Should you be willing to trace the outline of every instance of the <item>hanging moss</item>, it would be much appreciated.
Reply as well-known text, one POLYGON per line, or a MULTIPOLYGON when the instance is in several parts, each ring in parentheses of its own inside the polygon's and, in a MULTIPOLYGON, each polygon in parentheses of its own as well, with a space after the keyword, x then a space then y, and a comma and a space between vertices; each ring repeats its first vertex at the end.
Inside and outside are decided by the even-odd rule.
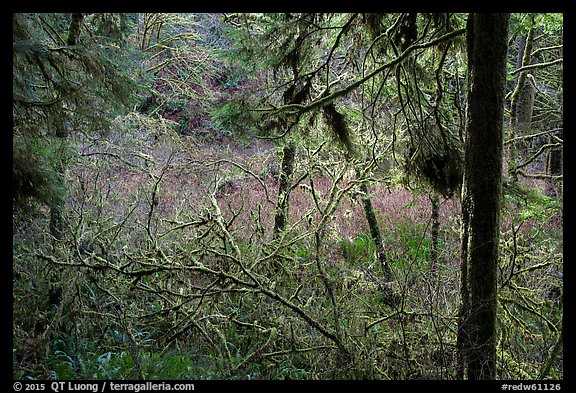
POLYGON ((348 127, 344 118, 342 114, 337 111, 334 104, 330 102, 330 104, 324 106, 323 109, 324 118, 329 125, 329 129, 333 131, 338 141, 342 143, 346 148, 347 152, 353 154, 354 148, 350 137, 350 133, 348 127))
POLYGON ((436 126, 423 131, 418 131, 413 134, 405 159, 404 171, 408 184, 413 180, 419 182, 423 182, 429 185, 437 192, 446 197, 451 197, 455 194, 459 193, 461 187, 463 172, 463 155, 460 141, 446 131, 439 131, 436 126))

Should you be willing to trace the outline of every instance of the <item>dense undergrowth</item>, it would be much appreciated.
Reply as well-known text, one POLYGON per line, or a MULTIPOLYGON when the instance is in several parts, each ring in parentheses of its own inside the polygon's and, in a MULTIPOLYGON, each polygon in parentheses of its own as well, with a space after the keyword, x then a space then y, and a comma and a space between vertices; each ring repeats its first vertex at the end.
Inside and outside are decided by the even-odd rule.
MULTIPOLYGON (((125 131, 106 140, 75 141, 80 154, 68 172, 67 233, 60 241, 48 235, 48 211, 41 207, 13 213, 13 377, 21 379, 454 379, 459 266, 459 207, 457 198, 442 199, 437 259, 432 263, 431 206, 426 195, 408 192, 390 178, 370 183, 371 196, 381 225, 386 257, 392 272, 393 281, 385 281, 358 197, 360 182, 346 162, 329 161, 302 145, 294 178, 304 180, 292 190, 289 225, 283 235, 275 239, 272 232, 276 187, 277 148, 265 141, 235 144, 196 143, 157 124, 142 131, 128 118, 119 120, 125 131)), ((561 204, 532 185, 529 192, 518 189, 507 194, 502 220, 498 347, 499 378, 537 378, 544 370, 549 377, 563 378, 562 357, 558 347, 562 329, 562 237, 561 204)))

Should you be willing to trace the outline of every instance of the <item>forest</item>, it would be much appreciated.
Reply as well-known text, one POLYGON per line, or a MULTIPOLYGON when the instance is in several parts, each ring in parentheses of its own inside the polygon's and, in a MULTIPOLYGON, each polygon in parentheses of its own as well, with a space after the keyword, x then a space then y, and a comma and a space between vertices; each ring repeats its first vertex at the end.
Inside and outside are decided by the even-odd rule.
POLYGON ((423 13, 13 13, 12 374, 15 380, 563 380, 563 13, 423 13))

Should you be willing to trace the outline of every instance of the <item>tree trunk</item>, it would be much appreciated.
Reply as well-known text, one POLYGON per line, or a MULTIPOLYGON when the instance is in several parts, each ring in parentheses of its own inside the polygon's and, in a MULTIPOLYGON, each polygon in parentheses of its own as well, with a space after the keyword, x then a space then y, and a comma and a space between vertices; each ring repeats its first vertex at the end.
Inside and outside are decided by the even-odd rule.
POLYGON ((439 220, 440 202, 440 197, 438 192, 433 191, 433 195, 429 196, 432 204, 431 231, 430 261, 430 269, 431 277, 435 285, 438 275, 438 255, 440 224, 439 220))
POLYGON ((50 228, 50 233, 56 240, 62 240, 64 236, 65 221, 64 216, 66 180, 66 157, 67 143, 66 134, 63 130, 56 133, 58 137, 55 143, 59 143, 58 154, 55 171, 57 172, 55 190, 49 201, 50 215, 50 220, 49 224, 50 228))
MULTIPOLYGON (((527 71, 521 71, 516 79, 516 84, 511 96, 509 130, 508 138, 513 139, 519 136, 518 133, 527 134, 531 126, 535 92, 535 87, 527 71)), ((534 38, 534 20, 532 17, 532 24, 527 36, 520 38, 517 66, 519 68, 531 64, 534 38)), ((512 181, 517 181, 516 167, 519 161, 518 155, 526 150, 525 142, 515 141, 508 145, 507 160, 508 171, 512 181)), ((536 70, 532 70, 532 78, 535 71, 536 70)))
MULTIPOLYGON (((520 87, 520 93, 515 110, 516 132, 521 134, 526 135, 531 133, 532 119, 536 89, 534 85, 537 69, 533 69, 522 73, 518 78, 524 80, 520 87)), ((521 67, 532 64, 532 55, 534 44, 534 28, 532 27, 527 35, 526 42, 522 52, 518 56, 522 56, 521 63, 521 67)), ((528 149, 528 144, 525 140, 521 140, 516 147, 519 153, 526 154, 528 149)), ((533 18, 531 23, 534 23, 533 18)))
POLYGON ((497 269, 502 176, 503 134, 503 113, 507 52, 507 41, 509 14, 484 14, 470 14, 467 23, 468 70, 468 100, 465 133, 465 155, 462 200, 461 286, 457 344, 458 352, 458 377, 472 380, 483 379, 494 379, 496 375, 496 318, 497 296, 497 269))
POLYGON ((296 148, 294 142, 290 142, 282 148, 281 167, 278 179, 278 193, 276 207, 274 229, 274 239, 278 238, 285 228, 288 220, 289 197, 292 185, 291 182, 293 171, 294 161, 296 148))
POLYGON ((54 238, 58 240, 62 240, 64 236, 64 226, 65 222, 63 217, 64 203, 60 197, 56 197, 50 204, 50 233, 54 238))
POLYGON ((49 203, 50 211, 50 232, 52 236, 58 240, 62 240, 64 236, 65 219, 63 214, 65 201, 66 179, 67 164, 66 159, 68 147, 67 139, 69 134, 64 118, 62 114, 63 110, 61 101, 54 105, 59 107, 53 116, 48 120, 56 138, 53 138, 52 143, 57 144, 57 156, 54 164, 57 175, 55 181, 58 183, 54 185, 55 192, 53 194, 49 203))
POLYGON ((73 13, 69 28, 67 40, 67 45, 71 46, 76 45, 80 34, 81 26, 84 17, 82 13, 73 13))
MULTIPOLYGON (((553 176, 557 176, 562 175, 563 171, 563 160, 562 147, 554 147, 549 150, 549 153, 547 162, 546 171, 547 175, 553 176)), ((557 132, 556 137, 563 139, 563 128, 557 132)), ((554 143, 557 141, 550 137, 549 143, 554 143)))
MULTIPOLYGON (((555 147, 550 148, 547 159, 546 166, 546 174, 549 176, 559 176, 563 174, 563 146, 555 147)), ((561 181, 553 179, 548 179, 547 181, 546 192, 548 196, 559 197, 562 193, 561 181)), ((558 143, 556 138, 563 139, 563 127, 556 133, 555 138, 551 135, 549 137, 549 144, 558 143)))
POLYGON ((365 183, 362 183, 360 187, 363 195, 362 196, 363 207, 369 227, 372 239, 373 239, 378 259, 381 265, 385 281, 389 281, 391 278, 391 274, 389 266, 387 262, 380 231, 377 219, 376 218, 370 197, 368 193, 368 189, 365 183))

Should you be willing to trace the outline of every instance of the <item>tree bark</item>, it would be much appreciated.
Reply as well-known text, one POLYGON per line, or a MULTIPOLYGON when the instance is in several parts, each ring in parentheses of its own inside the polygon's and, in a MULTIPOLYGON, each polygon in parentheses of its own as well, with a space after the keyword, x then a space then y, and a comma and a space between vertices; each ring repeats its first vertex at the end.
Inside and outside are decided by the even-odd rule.
POLYGON ((281 167, 278 179, 278 193, 276 207, 274 229, 274 239, 278 238, 285 228, 288 220, 289 197, 292 185, 291 182, 293 171, 294 161, 296 148, 294 142, 289 142, 282 150, 281 167))
POLYGON ((367 185, 363 182, 360 187, 363 194, 362 197, 363 206, 365 214, 369 227, 372 239, 373 239, 378 259, 381 265, 384 278, 388 282, 391 278, 390 268, 387 262, 381 235, 377 219, 375 215, 370 196, 369 197, 367 185))
POLYGON ((71 46, 76 45, 80 34, 81 26, 84 17, 82 13, 73 13, 69 28, 67 40, 67 45, 71 46))
MULTIPOLYGON (((549 152, 546 169, 547 175, 553 176, 557 176, 562 175, 563 171, 563 156, 562 147, 552 147, 549 152)), ((563 127, 556 133, 556 137, 563 139, 563 127)), ((554 143, 557 142, 550 137, 550 143, 554 143)))
MULTIPOLYGON (((535 88, 532 81, 528 76, 528 71, 522 71, 516 78, 516 84, 511 96, 509 130, 509 139, 517 138, 519 133, 527 134, 531 125, 535 94, 535 88)), ((534 20, 532 17, 532 25, 526 37, 521 37, 519 44, 519 51, 518 55, 517 68, 521 68, 531 64, 534 38, 534 20)), ((512 181, 517 181, 517 173, 516 173, 520 152, 526 151, 526 147, 525 142, 515 141, 508 145, 507 157, 508 165, 508 171, 512 181)))
MULTIPOLYGON (((552 147, 549 151, 546 164, 546 174, 549 176, 559 176, 563 174, 563 147, 552 147)), ((546 191, 547 195, 556 197, 562 194, 561 182, 550 178, 547 182, 546 191)), ((555 138, 563 139, 563 128, 561 128, 555 134, 553 139, 553 135, 549 135, 549 143, 556 143, 557 139, 555 138)))
POLYGON ((430 271, 432 279, 435 285, 437 280, 438 274, 438 253, 439 241, 440 223, 439 219, 440 205, 440 196, 438 192, 433 191, 433 195, 430 196, 432 206, 431 229, 430 263, 430 271))
POLYGON ((69 132, 61 114, 63 110, 61 102, 57 103, 58 109, 53 117, 49 119, 56 137, 52 142, 58 145, 57 150, 57 157, 54 163, 55 167, 54 169, 57 174, 55 179, 57 184, 54 185, 55 191, 52 196, 49 204, 50 210, 50 232, 53 237, 58 240, 62 240, 64 237, 65 220, 64 215, 66 184, 66 176, 67 166, 66 159, 68 147, 68 141, 69 132))
POLYGON ((494 14, 470 14, 467 21, 468 81, 469 86, 465 138, 465 151, 464 174, 462 194, 461 293, 459 313, 457 345, 458 351, 458 377, 472 380, 496 378, 496 318, 497 296, 497 271, 503 151, 503 114, 509 14, 494 14))
POLYGON ((57 162, 55 163, 56 167, 53 169, 57 172, 55 190, 52 195, 49 202, 50 214, 50 221, 49 223, 50 233, 55 239, 60 240, 64 239, 65 220, 64 216, 66 181, 66 157, 67 143, 66 136, 59 135, 55 143, 59 143, 57 162))

